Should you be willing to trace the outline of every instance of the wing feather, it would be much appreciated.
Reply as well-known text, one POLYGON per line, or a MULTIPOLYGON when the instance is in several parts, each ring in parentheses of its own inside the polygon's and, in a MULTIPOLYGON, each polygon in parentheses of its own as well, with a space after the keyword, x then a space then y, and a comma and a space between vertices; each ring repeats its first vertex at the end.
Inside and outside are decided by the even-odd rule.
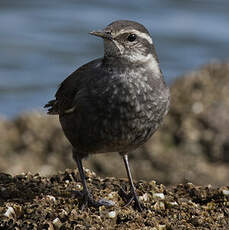
POLYGON ((82 66, 66 78, 60 85, 55 95, 55 99, 48 102, 44 107, 44 108, 48 108, 47 114, 53 115, 60 114, 58 115, 64 114, 68 114, 74 112, 77 106, 77 98, 81 98, 84 91, 83 89, 87 86, 89 81, 94 77, 95 77, 97 71, 95 71, 96 65, 97 67, 99 62, 100 64, 102 59, 97 59, 93 61, 86 64, 82 66))

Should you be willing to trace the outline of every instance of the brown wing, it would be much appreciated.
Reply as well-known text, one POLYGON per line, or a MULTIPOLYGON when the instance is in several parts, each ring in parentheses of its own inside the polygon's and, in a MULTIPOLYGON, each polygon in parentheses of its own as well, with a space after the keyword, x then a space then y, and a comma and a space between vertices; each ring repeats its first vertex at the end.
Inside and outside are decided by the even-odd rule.
POLYGON ((93 61, 86 64, 82 66, 66 78, 60 85, 55 95, 56 99, 49 101, 44 107, 44 108, 48 108, 47 114, 55 115, 56 114, 65 114, 73 112, 76 108, 77 105, 76 100, 77 98, 81 97, 81 96, 85 90, 85 86, 87 86, 88 82, 93 78, 96 72, 100 72, 96 70, 96 69, 99 64, 101 64, 102 59, 97 59, 93 61))

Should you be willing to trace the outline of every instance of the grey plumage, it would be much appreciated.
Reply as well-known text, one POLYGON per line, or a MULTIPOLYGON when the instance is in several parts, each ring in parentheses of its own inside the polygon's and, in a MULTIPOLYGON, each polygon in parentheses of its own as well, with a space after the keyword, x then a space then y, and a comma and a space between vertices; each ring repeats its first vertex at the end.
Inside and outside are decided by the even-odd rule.
MULTIPOLYGON (((116 21, 107 26, 102 32, 92 32, 93 35, 103 37, 104 41, 104 57, 99 59, 94 60, 84 65, 78 69, 62 82, 55 96, 57 98, 49 102, 45 107, 49 107, 48 114, 59 114, 59 118, 64 132, 74 149, 73 154, 74 158, 81 159, 89 154, 105 152, 118 152, 124 155, 140 146, 146 142, 158 128, 164 116, 167 114, 169 105, 169 91, 164 81, 152 41, 148 32, 142 25, 131 21, 116 21), (128 36, 133 33, 137 38, 133 37, 128 36)), ((136 202, 137 197, 134 197, 135 201, 136 202)))

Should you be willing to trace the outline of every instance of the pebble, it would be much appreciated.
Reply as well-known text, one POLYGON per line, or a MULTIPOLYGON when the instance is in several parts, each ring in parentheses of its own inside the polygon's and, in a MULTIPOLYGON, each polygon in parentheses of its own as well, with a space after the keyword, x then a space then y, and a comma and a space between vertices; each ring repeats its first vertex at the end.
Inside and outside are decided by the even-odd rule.
POLYGON ((77 190, 81 190, 82 189, 82 185, 80 184, 76 184, 76 186, 75 186, 77 190))
POLYGON ((228 196, 229 196, 229 190, 222 190, 223 195, 228 196))
POLYGON ((112 192, 108 194, 108 198, 110 198, 110 199, 114 198, 119 194, 116 192, 112 192))
POLYGON ((165 206, 164 202, 160 201, 157 201, 154 205, 154 209, 157 210, 165 210, 165 206))
POLYGON ((52 202, 55 203, 56 202, 56 198, 55 197, 51 195, 47 195, 46 198, 47 200, 52 202))
POLYGON ((154 193, 153 196, 153 198, 156 198, 165 199, 165 195, 162 193, 154 193))
POLYGON ((108 213, 108 217, 112 219, 116 217, 117 216, 116 211, 111 211, 108 213))
POLYGON ((146 193, 141 196, 139 196, 139 201, 147 201, 148 199, 148 194, 146 193))
POLYGON ((5 187, 1 187, 0 190, 2 192, 6 191, 6 188, 5 187))
POLYGON ((196 102, 192 105, 192 109, 193 113, 198 114, 202 112, 203 112, 204 108, 203 104, 200 102, 196 102))
POLYGON ((166 225, 159 225, 158 228, 158 230, 166 230, 166 225))
POLYGON ((178 204, 175 200, 174 202, 169 202, 167 203, 171 206, 178 206, 178 204))
POLYGON ((55 228, 59 229, 62 225, 62 223, 58 217, 56 218, 52 221, 52 222, 55 227, 55 228))
POLYGON ((15 218, 16 216, 16 214, 13 207, 8 207, 7 211, 4 213, 4 217, 5 216, 9 218, 15 218))

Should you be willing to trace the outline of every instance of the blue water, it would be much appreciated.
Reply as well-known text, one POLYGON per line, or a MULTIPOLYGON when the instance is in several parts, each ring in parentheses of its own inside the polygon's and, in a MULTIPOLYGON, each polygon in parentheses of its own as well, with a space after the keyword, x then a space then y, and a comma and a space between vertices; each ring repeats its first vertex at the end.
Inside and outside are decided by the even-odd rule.
POLYGON ((166 80, 170 84, 176 77, 201 65, 216 59, 224 60, 229 58, 229 0, 151 0, 145 1, 134 0, 124 1, 118 0, 112 1, 98 0, 94 1, 86 0, 70 0, 66 1, 60 0, 38 0, 0 0, 0 114, 10 118, 21 112, 35 109, 42 110, 43 105, 54 96, 58 84, 69 74, 81 65, 95 58, 103 55, 103 45, 101 40, 87 34, 89 31, 102 28, 114 20, 123 19, 135 20, 145 25, 152 35, 166 80))

